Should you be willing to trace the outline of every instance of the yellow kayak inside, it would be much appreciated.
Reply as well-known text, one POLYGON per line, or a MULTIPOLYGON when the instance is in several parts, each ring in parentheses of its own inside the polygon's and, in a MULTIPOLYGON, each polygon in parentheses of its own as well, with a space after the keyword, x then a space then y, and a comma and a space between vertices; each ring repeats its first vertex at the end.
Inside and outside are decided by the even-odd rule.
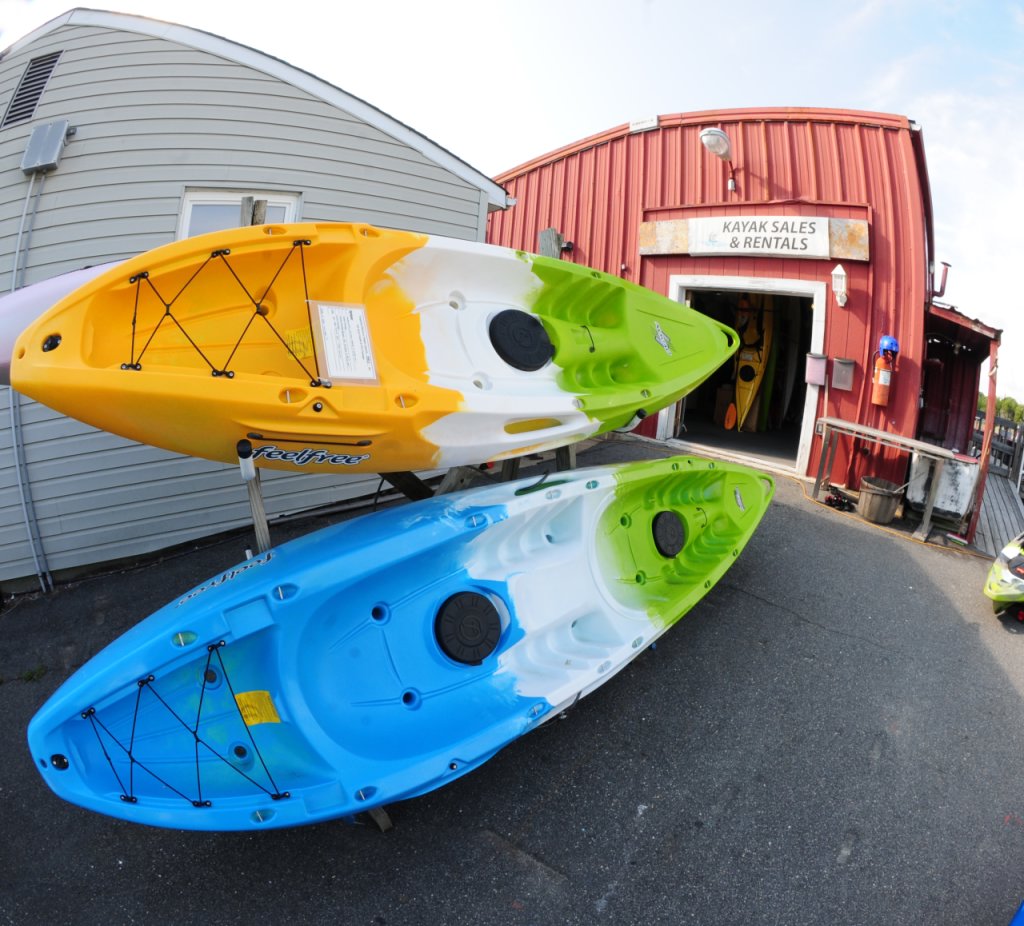
MULTIPOLYGON (((736 430, 744 430, 763 382, 771 354, 774 313, 770 306, 742 309, 737 315, 737 327, 740 337, 735 388, 736 420, 736 430)), ((751 430, 757 430, 755 419, 751 418, 751 430)))

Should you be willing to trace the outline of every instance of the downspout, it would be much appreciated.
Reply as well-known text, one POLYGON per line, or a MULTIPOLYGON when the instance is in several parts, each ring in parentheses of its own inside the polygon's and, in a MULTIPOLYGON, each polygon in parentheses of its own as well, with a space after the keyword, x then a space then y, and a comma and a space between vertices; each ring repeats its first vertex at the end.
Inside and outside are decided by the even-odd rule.
MULTIPOLYGON (((32 212, 29 217, 27 229, 24 233, 25 241, 23 252, 25 255, 19 272, 16 262, 15 268, 17 276, 12 287, 12 291, 18 289, 24 282, 24 274, 26 269, 33 231, 38 209, 46 178, 46 172, 41 172, 40 181, 33 200, 32 212)), ((19 227, 19 238, 23 229, 19 227)), ((16 258, 19 250, 16 245, 16 258)), ((24 225, 24 213, 22 223, 24 225)))
POLYGON ((29 175, 29 185, 25 200, 17 233, 15 243, 13 263, 9 291, 14 292, 18 287, 18 273, 21 254, 21 242, 25 228, 29 204, 33 193, 36 175, 34 173, 29 175))
MULTIPOLYGON (((21 396, 11 387, 9 391, 9 404, 12 453, 24 524, 28 538, 34 567, 43 593, 53 590, 53 583, 38 527, 31 491, 31 485, 27 478, 27 470, 22 437, 21 396)), ((19 273, 22 253, 21 242, 25 231, 28 208, 35 184, 35 172, 30 175, 30 182, 16 238, 10 288, 10 293, 18 289, 19 273)), ((43 184, 41 180, 32 215, 33 225, 43 184)), ((26 263, 28 248, 26 244, 26 263)))

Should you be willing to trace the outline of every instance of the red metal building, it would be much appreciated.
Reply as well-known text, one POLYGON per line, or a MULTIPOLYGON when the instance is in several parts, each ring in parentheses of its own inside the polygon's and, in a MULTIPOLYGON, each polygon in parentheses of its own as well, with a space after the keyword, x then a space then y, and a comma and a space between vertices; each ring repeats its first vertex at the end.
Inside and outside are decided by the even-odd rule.
MULTIPOLYGON (((518 203, 490 217, 488 241, 525 250, 542 250, 629 279, 691 305, 740 330, 759 368, 759 398, 739 429, 724 428, 728 404, 737 404, 744 372, 733 362, 678 406, 643 424, 645 434, 750 452, 769 446, 781 447, 797 473, 814 473, 822 450, 814 428, 819 417, 828 416, 966 451, 965 414, 973 414, 982 361, 988 359, 990 330, 982 335, 957 313, 932 307, 935 285, 931 201, 921 129, 903 116, 844 110, 771 108, 674 114, 614 128, 538 158, 495 178, 518 203), (900 347, 886 405, 872 402, 873 373, 882 336, 896 337, 900 347)), ((861 475, 876 475, 902 484, 907 470, 907 455, 864 441, 842 442, 832 478, 856 488, 861 475)))

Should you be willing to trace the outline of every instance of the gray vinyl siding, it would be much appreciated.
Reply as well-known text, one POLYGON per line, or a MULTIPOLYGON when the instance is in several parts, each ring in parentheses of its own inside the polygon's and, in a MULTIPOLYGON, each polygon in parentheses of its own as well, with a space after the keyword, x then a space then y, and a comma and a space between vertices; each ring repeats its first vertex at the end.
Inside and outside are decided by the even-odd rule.
MULTIPOLYGON (((320 96, 260 68, 260 53, 234 45, 223 55, 206 50, 208 36, 197 34, 197 46, 131 30, 69 22, 48 31, 0 59, 0 110, 4 110, 30 59, 55 51, 63 51, 32 119, 0 131, 0 295, 9 289, 17 233, 31 183, 19 167, 31 130, 39 124, 67 118, 76 132, 66 143, 59 167, 43 179, 22 286, 84 266, 128 257, 174 240, 184 195, 189 190, 277 191, 300 196, 300 221, 357 221, 479 241, 484 240, 489 193, 376 125, 393 125, 387 116, 367 121, 320 96)), ((236 467, 171 454, 95 430, 22 397, 22 444, 47 566, 51 573, 146 553, 251 523, 247 492, 236 467)), ((10 389, 0 387, 0 583, 36 574, 23 516, 11 440, 10 389)), ((263 472, 264 497, 269 517, 371 494, 378 487, 378 476, 320 476, 263 472)), ((267 58, 270 72, 282 63, 267 58)))
POLYGON ((5 105, 30 59, 52 51, 63 51, 32 121, 0 131, 0 229, 12 229, 0 237, 0 282, 13 257, 14 240, 29 184, 19 165, 33 125, 66 117, 75 129, 57 170, 47 177, 32 235, 32 247, 23 282, 31 283, 85 264, 129 256, 173 240, 182 197, 187 188, 257 189, 301 194, 303 221, 360 221, 454 237, 484 240, 480 190, 379 130, 300 89, 243 64, 157 38, 109 29, 71 25, 59 28, 19 54, 0 60, 0 105, 5 105))
MULTIPOLYGON (((24 451, 42 546, 51 572, 145 554, 215 533, 252 524, 247 491, 237 467, 172 454, 91 428, 22 397, 24 451)), ((10 406, 11 389, 0 391, 0 581, 35 575, 35 570, 23 516, 11 443, 10 406)), ((374 493, 380 481, 376 475, 338 477, 262 471, 263 496, 269 519, 374 493)))

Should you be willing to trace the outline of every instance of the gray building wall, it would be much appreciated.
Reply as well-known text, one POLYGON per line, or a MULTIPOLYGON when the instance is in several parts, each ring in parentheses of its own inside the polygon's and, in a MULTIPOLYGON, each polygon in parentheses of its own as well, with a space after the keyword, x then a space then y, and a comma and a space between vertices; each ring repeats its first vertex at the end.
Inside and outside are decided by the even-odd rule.
MULTIPOLYGON (((12 396, 22 401, 22 439, 27 473, 31 475, 36 520, 48 568, 52 572, 149 553, 214 533, 252 523, 247 491, 236 467, 174 454, 126 440, 67 418, 6 388, 0 392, 0 538, 0 559, 6 580, 35 576, 36 568, 22 513, 11 439, 8 401, 12 396)), ((374 475, 339 477, 263 471, 261 482, 268 515, 279 516, 376 492, 380 479, 374 475)), ((14 588, 33 587, 32 583, 17 582, 14 588)))
MULTIPOLYGON (((358 221, 472 240, 484 240, 487 211, 505 206, 504 190, 448 152, 364 102, 288 64, 207 33, 136 17, 76 9, 15 44, 0 57, 0 112, 5 110, 30 60, 57 50, 62 53, 30 120, 0 130, 0 294, 10 291, 20 230, 24 286, 84 266, 129 257, 175 239, 185 194, 192 189, 297 193, 301 221, 358 221), (73 129, 57 169, 33 181, 21 171, 21 159, 34 126, 66 118, 73 129)), ((148 552, 248 522, 248 498, 236 468, 183 457, 128 442, 58 415, 18 396, 26 481, 35 505, 46 564, 53 571, 148 552)), ((12 439, 11 391, 0 388, 0 581, 35 574, 23 511, 12 439)), ((271 474, 265 475, 265 495, 270 516, 373 492, 378 478, 271 474)))

